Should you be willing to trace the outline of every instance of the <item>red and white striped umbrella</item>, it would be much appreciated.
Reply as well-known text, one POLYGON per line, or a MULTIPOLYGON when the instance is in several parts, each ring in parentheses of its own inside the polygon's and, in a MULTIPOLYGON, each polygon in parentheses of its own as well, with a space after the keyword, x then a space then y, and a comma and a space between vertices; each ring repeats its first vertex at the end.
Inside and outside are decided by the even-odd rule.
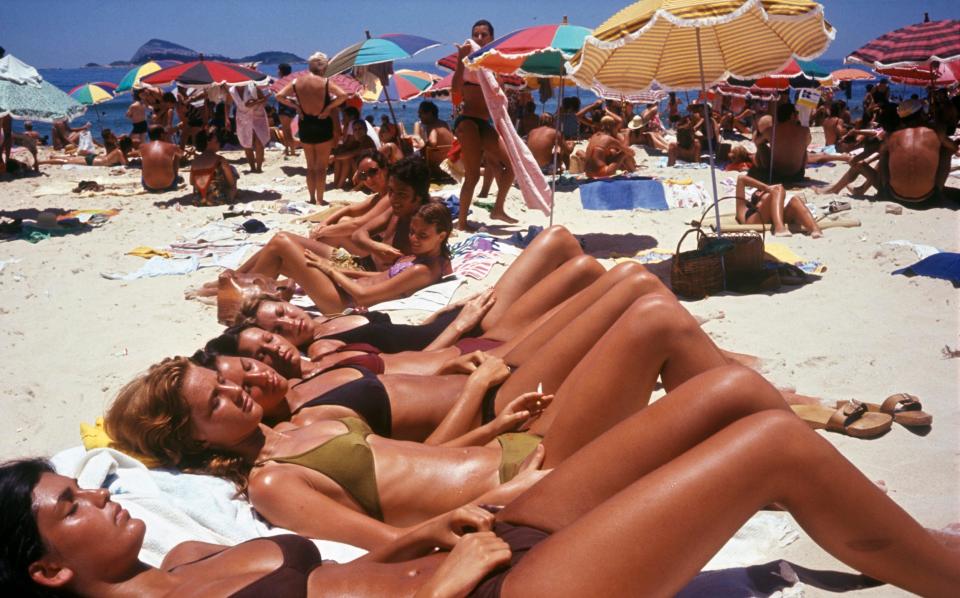
POLYGON ((946 62, 960 60, 960 20, 929 21, 912 25, 889 32, 870 42, 846 57, 845 62, 863 64, 877 69, 886 67, 913 66, 933 61, 946 62))

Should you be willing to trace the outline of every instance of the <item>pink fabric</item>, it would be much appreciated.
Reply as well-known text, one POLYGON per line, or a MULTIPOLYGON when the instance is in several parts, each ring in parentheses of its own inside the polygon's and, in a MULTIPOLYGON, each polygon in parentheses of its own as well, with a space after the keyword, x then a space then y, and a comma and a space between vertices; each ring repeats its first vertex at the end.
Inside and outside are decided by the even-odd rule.
POLYGON ((253 137, 256 136, 265 147, 270 142, 269 122, 263 105, 248 107, 245 103, 246 99, 256 98, 256 92, 248 88, 248 92, 241 97, 236 88, 231 87, 230 92, 236 107, 236 133, 242 147, 249 149, 253 147, 253 137))
MULTIPOLYGON (((507 108, 508 100, 490 70, 481 68, 476 71, 483 95, 495 127, 503 143, 525 202, 528 207, 540 210, 549 216, 552 208, 550 189, 545 178, 531 152, 519 135, 510 119, 507 108)), ((475 51, 480 47, 472 40, 468 40, 475 51)))

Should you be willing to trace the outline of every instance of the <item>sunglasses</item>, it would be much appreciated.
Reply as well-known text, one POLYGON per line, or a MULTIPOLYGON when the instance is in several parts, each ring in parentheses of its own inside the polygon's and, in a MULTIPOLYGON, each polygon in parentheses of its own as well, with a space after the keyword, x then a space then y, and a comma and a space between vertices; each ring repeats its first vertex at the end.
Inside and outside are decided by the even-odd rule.
POLYGON ((373 167, 366 170, 360 171, 358 174, 360 180, 364 180, 375 175, 380 169, 379 167, 373 167))

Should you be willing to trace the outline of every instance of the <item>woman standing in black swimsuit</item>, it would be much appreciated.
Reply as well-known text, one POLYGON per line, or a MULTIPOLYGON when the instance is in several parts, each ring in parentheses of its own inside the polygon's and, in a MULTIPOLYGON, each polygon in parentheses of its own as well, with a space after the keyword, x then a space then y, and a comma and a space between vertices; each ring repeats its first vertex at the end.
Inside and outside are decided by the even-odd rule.
POLYGON ((347 94, 341 88, 324 76, 328 61, 326 55, 318 51, 310 57, 308 63, 309 73, 299 78, 280 91, 277 95, 278 100, 282 103, 298 107, 300 117, 299 134, 301 144, 304 149, 307 166, 307 184, 310 202, 324 205, 323 197, 327 169, 334 136, 334 123, 331 115, 335 113, 336 108, 347 99, 347 94))

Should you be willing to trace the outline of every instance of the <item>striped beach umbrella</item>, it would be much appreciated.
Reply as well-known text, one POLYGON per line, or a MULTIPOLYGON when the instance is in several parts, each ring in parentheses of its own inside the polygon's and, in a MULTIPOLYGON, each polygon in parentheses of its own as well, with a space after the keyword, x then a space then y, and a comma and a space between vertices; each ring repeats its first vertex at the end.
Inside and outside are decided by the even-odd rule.
POLYGON ((124 93, 140 86, 140 82, 142 78, 161 70, 181 63, 179 61, 173 60, 161 60, 159 61, 149 61, 128 71, 117 86, 115 93, 118 94, 124 93))
MULTIPOLYGON (((338 86, 345 92, 349 94, 358 94, 362 89, 362 84, 354 78, 345 74, 338 74, 330 77, 330 81, 338 86)), ((302 70, 273 81, 269 86, 269 90, 276 93, 298 78, 310 73, 306 70, 302 70)))
POLYGON ((418 36, 399 33, 394 33, 372 36, 366 31, 367 38, 340 51, 331 59, 326 70, 327 75, 336 74, 358 66, 366 66, 391 62, 411 57, 426 50, 439 46, 441 42, 418 36))
POLYGON ((830 77, 834 82, 863 80, 861 81, 872 80, 877 78, 872 74, 860 69, 850 68, 841 68, 830 73, 830 77))
POLYGON ((68 92, 69 95, 82 104, 89 106, 112 100, 115 96, 113 91, 117 88, 117 84, 106 82, 94 82, 77 86, 68 92))
POLYGON ((876 69, 885 67, 914 66, 934 61, 945 62, 960 60, 960 20, 929 21, 904 27, 887 33, 869 42, 845 58, 845 63, 857 63, 866 65, 876 69))
POLYGON ((390 77, 388 85, 377 94, 373 101, 386 101, 386 97, 406 101, 416 98, 423 94, 436 82, 440 80, 440 76, 430 72, 405 69, 401 69, 394 72, 390 77))
POLYGON ((957 83, 960 78, 960 60, 949 63, 942 63, 934 67, 929 66, 917 67, 905 67, 907 66, 880 68, 876 69, 877 73, 890 78, 893 83, 923 87, 927 86, 944 87, 957 83))
POLYGON ((173 82, 185 86, 198 86, 222 84, 238 84, 250 82, 265 82, 269 78, 266 74, 232 63, 204 60, 201 55, 200 60, 183 63, 160 70, 143 78, 141 82, 152 85, 163 85, 173 82))
POLYGON ((560 76, 565 74, 564 64, 582 48, 585 38, 591 33, 588 28, 565 23, 542 25, 517 30, 495 40, 468 56, 465 60, 466 65, 473 68, 486 68, 497 73, 539 77, 560 76))
MULTIPOLYGON (((810 0, 641 0, 619 11, 602 24, 587 37, 583 48, 571 61, 567 71, 582 86, 591 88, 599 84, 624 93, 643 91, 656 83, 666 90, 699 88, 705 96, 707 85, 732 77, 755 78, 781 70, 792 59, 812 60, 824 52, 835 36, 835 30, 824 18, 823 6, 810 0)), ((711 127, 706 128, 717 231, 720 227, 711 127)))

